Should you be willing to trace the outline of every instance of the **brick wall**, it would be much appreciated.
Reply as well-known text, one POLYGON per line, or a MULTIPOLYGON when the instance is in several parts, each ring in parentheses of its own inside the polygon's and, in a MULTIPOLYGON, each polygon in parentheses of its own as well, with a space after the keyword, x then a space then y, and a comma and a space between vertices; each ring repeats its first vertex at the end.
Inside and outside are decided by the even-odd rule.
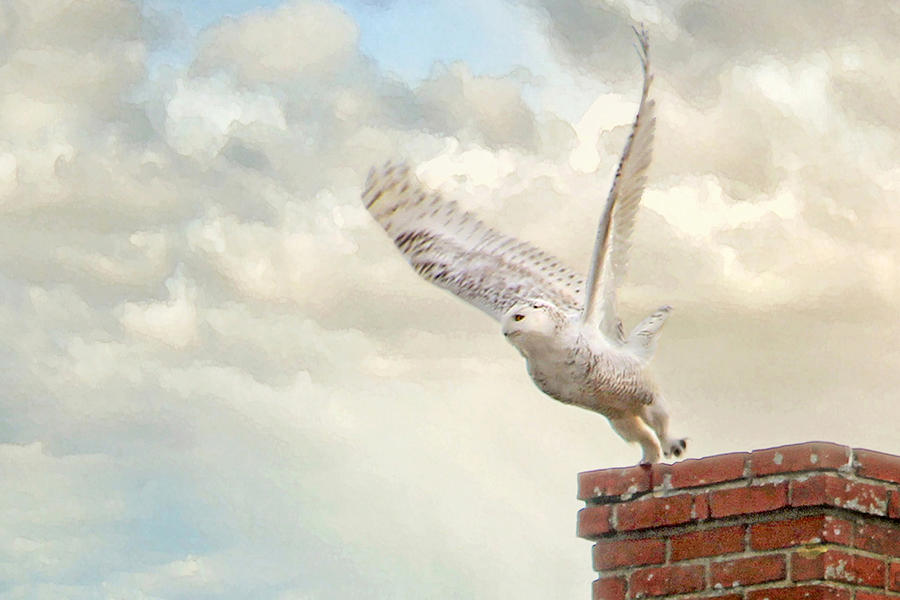
POLYGON ((579 474, 579 497, 587 504, 578 514, 578 535, 593 541, 593 565, 599 576, 593 584, 594 600, 622 600, 658 596, 676 596, 680 599, 719 598, 726 600, 900 600, 900 457, 820 441, 750 452, 726 454, 667 465, 599 470, 579 474))

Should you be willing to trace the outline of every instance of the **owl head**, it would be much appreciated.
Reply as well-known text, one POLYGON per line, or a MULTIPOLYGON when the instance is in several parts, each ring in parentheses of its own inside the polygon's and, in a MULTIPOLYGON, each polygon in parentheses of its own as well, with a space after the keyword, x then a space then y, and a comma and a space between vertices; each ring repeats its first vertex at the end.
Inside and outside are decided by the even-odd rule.
POLYGON ((502 333, 510 343, 519 348, 527 347, 530 343, 555 337, 566 322, 565 315, 555 306, 544 301, 528 301, 516 304, 506 312, 501 320, 502 333))

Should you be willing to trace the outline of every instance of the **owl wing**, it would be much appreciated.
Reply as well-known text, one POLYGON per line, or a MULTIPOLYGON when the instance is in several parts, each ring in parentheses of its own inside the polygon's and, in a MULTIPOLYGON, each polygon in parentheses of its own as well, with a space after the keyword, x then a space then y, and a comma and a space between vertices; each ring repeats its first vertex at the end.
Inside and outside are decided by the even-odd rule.
POLYGON ((406 166, 387 163, 382 169, 370 172, 362 198, 364 205, 383 228, 419 275, 425 279, 453 293, 498 320, 513 306, 522 301, 545 300, 564 310, 579 312, 585 287, 583 277, 562 265, 556 258, 532 245, 502 234, 488 227, 470 213, 460 209, 456 202, 446 200, 438 193, 425 188, 406 166))
POLYGON ((640 106, 622 156, 599 224, 591 266, 589 271, 582 317, 583 322, 599 327, 607 339, 621 343, 625 340, 616 307, 616 288, 624 276, 631 235, 650 164, 655 127, 655 103, 649 93, 653 78, 649 68, 648 39, 646 30, 635 31, 640 46, 638 50, 643 69, 644 80, 640 106))

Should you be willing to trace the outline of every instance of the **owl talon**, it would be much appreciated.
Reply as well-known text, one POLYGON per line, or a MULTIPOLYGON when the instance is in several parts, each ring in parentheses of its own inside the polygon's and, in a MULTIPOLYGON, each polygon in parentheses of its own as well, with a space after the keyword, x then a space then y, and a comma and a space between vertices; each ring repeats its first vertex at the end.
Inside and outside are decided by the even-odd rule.
POLYGON ((674 456, 679 459, 686 449, 687 438, 680 438, 682 439, 673 440, 665 450, 664 453, 667 458, 674 456))

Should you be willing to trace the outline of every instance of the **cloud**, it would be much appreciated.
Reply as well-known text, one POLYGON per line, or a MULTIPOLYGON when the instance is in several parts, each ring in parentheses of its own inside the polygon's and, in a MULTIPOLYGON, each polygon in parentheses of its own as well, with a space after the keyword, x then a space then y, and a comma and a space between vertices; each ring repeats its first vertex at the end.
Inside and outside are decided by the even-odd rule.
MULTIPOLYGON (((439 93, 410 87, 380 74, 355 48, 355 24, 331 4, 299 2, 224 23, 207 32, 190 69, 161 69, 153 80, 144 66, 149 45, 137 5, 94 1, 73 14, 67 3, 49 3, 38 13, 27 4, 5 4, 13 31, 3 67, 2 231, 3 297, 0 330, 8 343, 3 350, 3 459, 18 484, 3 506, 15 534, 0 552, 10 566, 3 593, 15 597, 93 597, 100 589, 126 597, 256 597, 325 597, 367 589, 371 598, 442 588, 473 596, 497 586, 492 569, 471 561, 491 555, 477 530, 465 530, 471 512, 455 510, 455 494, 436 502, 431 495, 451 472, 465 493, 478 498, 491 537, 537 510, 501 511, 492 470, 470 464, 476 450, 457 453, 452 432, 472 423, 473 411, 421 399, 449 394, 430 316, 414 317, 405 333, 394 328, 406 309, 378 304, 405 289, 429 302, 433 292, 407 276, 358 203, 359 187, 370 164, 405 150, 414 156, 436 156, 456 134, 471 133, 470 148, 483 141, 537 145, 540 133, 514 82, 459 74, 441 84, 469 102, 455 120, 445 118, 452 107, 439 93), (406 335, 422 340, 419 360, 409 360, 399 342, 406 335), (432 382, 402 384, 397 374, 432 369, 432 382), (301 31, 303 52, 271 55, 301 31), (388 435, 399 414, 413 421, 403 436, 388 435), (518 115, 490 113, 495 97, 518 115), (380 336, 358 328, 380 323, 386 328, 380 336), (437 531, 447 541, 429 547, 437 531), (72 18, 80 31, 62 31, 72 18), (359 511, 361 493, 370 508, 359 511)), ((468 340, 458 336, 456 353, 484 384, 497 378, 462 351, 468 340)), ((490 441, 476 435, 483 454, 497 454, 490 441)), ((467 384, 473 408, 479 386, 467 384)))
POLYGON ((436 124, 439 132, 445 135, 458 134, 466 141, 480 143, 488 147, 498 149, 511 144, 533 149, 538 141, 534 115, 522 98, 520 86, 507 78, 477 77, 472 75, 464 64, 458 63, 447 68, 442 68, 418 88, 417 95, 422 102, 425 121, 436 124))
POLYGON ((241 80, 248 82, 275 82, 296 77, 327 77, 332 73, 340 71, 346 61, 351 60, 356 53, 357 27, 350 17, 334 5, 320 1, 288 3, 274 10, 253 12, 238 19, 228 19, 209 30, 202 41, 193 69, 201 71, 233 70, 241 80))
POLYGON ((545 28, 547 35, 559 57, 566 61, 569 67, 580 70, 599 70, 607 77, 614 76, 618 78, 633 74, 633 67, 624 61, 622 49, 627 48, 633 41, 633 35, 628 27, 632 22, 626 10, 612 3, 597 3, 578 0, 525 0, 522 4, 534 8, 545 28))
MULTIPOLYGON (((587 265, 596 220, 636 107, 639 73, 628 24, 639 17, 651 28, 660 111, 656 162, 638 224, 622 305, 629 324, 664 301, 676 305, 655 362, 679 427, 692 438, 694 455, 821 437, 897 452, 895 434, 878 424, 900 420, 890 396, 900 382, 896 336, 897 265, 896 74, 889 16, 815 12, 818 25, 796 39, 769 4, 741 31, 741 6, 683 3, 674 7, 529 1, 533 17, 559 50, 561 80, 593 78, 608 89, 582 118, 571 123, 540 105, 533 88, 550 84, 522 69, 487 77, 473 64, 437 65, 427 79, 411 84, 385 73, 357 48, 362 25, 331 3, 299 0, 222 21, 201 34, 192 64, 147 69, 150 53, 174 33, 131 1, 6 2, 0 11, 0 317, 0 454, 10 493, 2 495, 1 597, 246 598, 429 597, 435 589, 460 597, 566 597, 584 593, 590 576, 587 545, 571 538, 573 475, 581 469, 633 462, 637 456, 596 416, 548 401, 529 383, 519 357, 485 316, 418 279, 359 204, 360 187, 371 164, 406 157, 425 181, 504 231, 534 241, 583 271, 587 265), (860 403, 848 420, 848 398, 860 403)), ((797 24, 812 19, 811 4, 784 8, 797 24)))
POLYGON ((119 307, 120 321, 125 329, 131 332, 157 339, 175 347, 184 347, 195 339, 197 326, 197 312, 195 302, 196 291, 185 279, 182 273, 177 273, 165 282, 171 298, 166 302, 126 303, 119 307))

